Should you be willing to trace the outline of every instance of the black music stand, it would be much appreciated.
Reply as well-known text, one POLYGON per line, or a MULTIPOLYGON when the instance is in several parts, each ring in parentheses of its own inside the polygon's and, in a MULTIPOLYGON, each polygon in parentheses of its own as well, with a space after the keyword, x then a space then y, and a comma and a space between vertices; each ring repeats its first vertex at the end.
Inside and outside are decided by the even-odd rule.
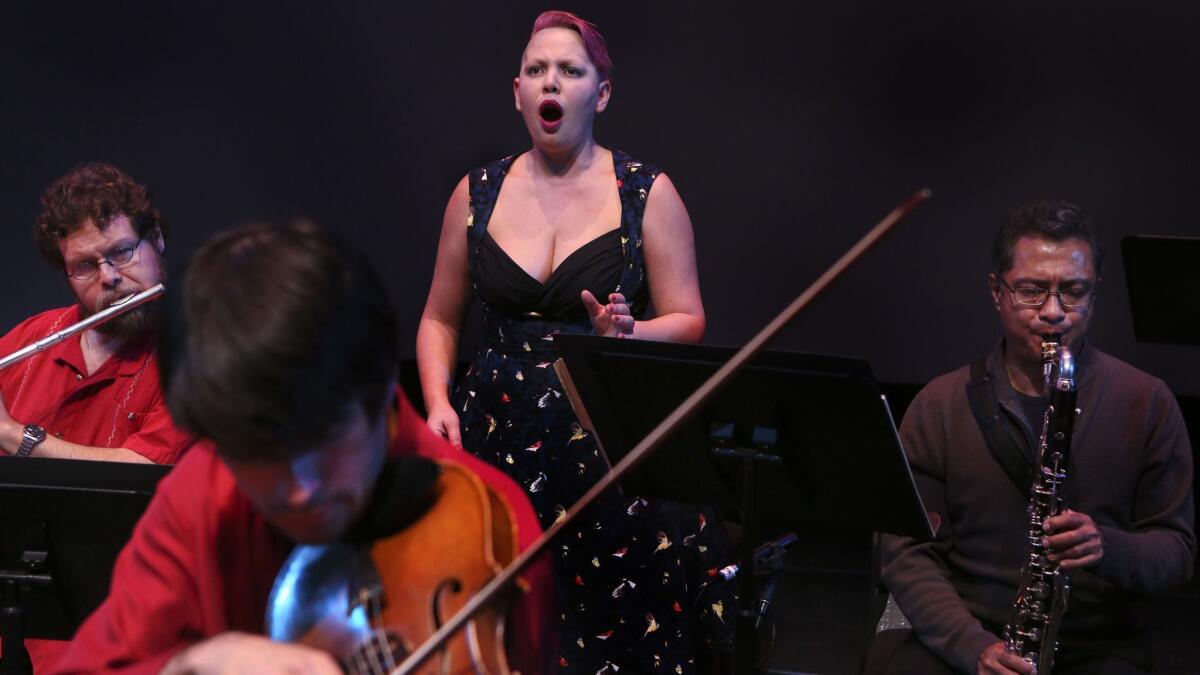
MULTIPOLYGON (((930 539, 933 534, 887 406, 865 361, 850 358, 765 351, 623 481, 622 487, 631 493, 679 502, 714 505, 739 516, 742 527, 742 607, 738 614, 735 659, 738 673, 753 673, 757 663, 756 610, 746 606, 753 595, 751 571, 760 518, 764 515, 799 526, 889 532, 930 539)), ((607 460, 614 465, 736 351, 728 348, 615 339, 583 335, 557 335, 554 344, 563 358, 556 367, 583 426, 593 432, 607 460)))
POLYGON ((1185 237, 1134 235, 1122 238, 1121 246, 1135 334, 1137 341, 1189 345, 1200 345, 1200 269, 1195 262, 1200 259, 1200 237, 1185 237))
POLYGON ((0 659, 0 675, 32 672, 24 645, 24 638, 70 639, 83 620, 101 603, 108 593, 113 564, 149 501, 159 480, 170 470, 171 466, 57 459, 0 457, 0 635, 3 639, 3 655, 0 659))

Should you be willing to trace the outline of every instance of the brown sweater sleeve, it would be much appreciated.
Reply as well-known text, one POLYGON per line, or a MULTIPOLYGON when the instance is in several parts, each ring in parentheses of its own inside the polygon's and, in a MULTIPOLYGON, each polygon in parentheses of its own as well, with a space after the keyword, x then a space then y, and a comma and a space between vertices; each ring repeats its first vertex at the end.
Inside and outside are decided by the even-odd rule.
POLYGON ((1127 528, 1099 525, 1105 545, 1104 557, 1092 571, 1101 578, 1125 590, 1137 593, 1158 591, 1187 581, 1192 573, 1196 549, 1193 498, 1193 457, 1185 424, 1175 398, 1160 379, 1146 378, 1149 382, 1145 392, 1135 398, 1128 418, 1146 420, 1146 426, 1128 439, 1128 445, 1145 456, 1146 460, 1137 479, 1136 498, 1131 505, 1130 524, 1127 528))
POLYGON ((924 644, 959 671, 975 672, 980 653, 999 638, 986 630, 980 621, 972 615, 952 584, 945 560, 951 544, 950 534, 954 528, 947 508, 945 477, 945 454, 948 443, 942 422, 942 411, 926 387, 910 405, 901 426, 901 437, 912 467, 918 489, 927 509, 942 520, 933 542, 920 542, 908 537, 885 535, 883 539, 883 579, 901 609, 924 644))

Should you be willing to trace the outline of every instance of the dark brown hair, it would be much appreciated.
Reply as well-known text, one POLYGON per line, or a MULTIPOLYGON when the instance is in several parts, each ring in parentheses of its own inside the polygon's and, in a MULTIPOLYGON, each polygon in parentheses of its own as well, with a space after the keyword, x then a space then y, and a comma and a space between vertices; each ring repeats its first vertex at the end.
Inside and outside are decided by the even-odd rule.
POLYGON ((79 165, 50 185, 42 195, 43 212, 35 220, 34 238, 40 252, 46 260, 59 269, 63 269, 65 265, 60 248, 60 241, 90 221, 100 230, 106 229, 114 218, 122 214, 127 216, 139 237, 147 237, 156 225, 165 239, 168 230, 158 210, 153 204, 150 191, 118 168, 109 164, 94 162, 79 165))
POLYGON ((361 405, 369 420, 377 420, 392 393, 389 387, 399 369, 395 315, 381 281, 360 249, 306 221, 285 225, 253 224, 217 235, 198 250, 187 267, 182 282, 171 288, 165 301, 159 348, 163 389, 170 412, 178 424, 197 435, 213 440, 221 457, 245 461, 285 461, 331 438, 354 405, 361 405))

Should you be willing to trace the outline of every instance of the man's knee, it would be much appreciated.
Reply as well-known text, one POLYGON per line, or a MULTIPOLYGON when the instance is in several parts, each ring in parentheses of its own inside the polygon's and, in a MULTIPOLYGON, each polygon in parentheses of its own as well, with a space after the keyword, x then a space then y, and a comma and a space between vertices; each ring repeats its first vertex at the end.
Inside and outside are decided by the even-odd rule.
POLYGON ((876 635, 868 652, 862 675, 953 675, 954 670, 925 646, 911 629, 884 630, 876 635))

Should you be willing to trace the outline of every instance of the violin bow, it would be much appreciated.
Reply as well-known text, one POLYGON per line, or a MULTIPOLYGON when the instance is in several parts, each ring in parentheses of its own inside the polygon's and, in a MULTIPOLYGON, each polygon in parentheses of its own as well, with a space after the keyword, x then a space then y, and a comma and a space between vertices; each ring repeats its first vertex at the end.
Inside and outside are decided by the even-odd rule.
POLYGON ((431 636, 400 663, 390 675, 409 675, 440 648, 476 614, 512 583, 555 539, 562 530, 569 525, 602 493, 623 478, 674 432, 789 323, 867 250, 919 205, 932 196, 931 190, 927 188, 918 191, 897 206, 719 369, 634 447, 626 456, 596 483, 556 522, 488 583, 431 636))

